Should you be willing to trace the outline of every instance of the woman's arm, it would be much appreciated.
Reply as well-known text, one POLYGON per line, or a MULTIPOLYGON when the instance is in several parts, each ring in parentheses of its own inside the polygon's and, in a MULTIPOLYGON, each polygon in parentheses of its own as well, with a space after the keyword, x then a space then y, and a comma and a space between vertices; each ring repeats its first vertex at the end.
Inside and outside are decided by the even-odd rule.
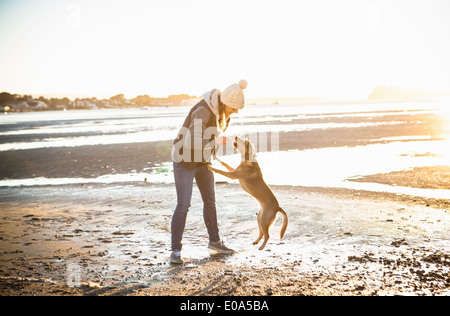
POLYGON ((192 113, 191 123, 189 127, 190 137, 185 137, 185 146, 188 148, 192 148, 196 150, 211 150, 215 146, 211 142, 209 138, 210 134, 218 135, 217 127, 208 127, 207 125, 210 119, 212 114, 208 109, 200 107, 192 113), (213 133, 208 132, 205 138, 205 129, 210 128, 214 129, 213 133))

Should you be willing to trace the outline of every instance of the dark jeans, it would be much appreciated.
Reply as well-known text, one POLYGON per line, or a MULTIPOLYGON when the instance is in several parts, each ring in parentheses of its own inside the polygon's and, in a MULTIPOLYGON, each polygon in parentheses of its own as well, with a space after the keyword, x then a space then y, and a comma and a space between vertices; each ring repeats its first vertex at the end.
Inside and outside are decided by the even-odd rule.
POLYGON ((193 187, 193 180, 195 179, 203 200, 203 211, 204 221, 208 231, 210 242, 216 242, 220 240, 217 219, 215 195, 215 185, 213 172, 210 172, 205 165, 200 166, 191 171, 175 161, 173 165, 175 184, 177 195, 177 205, 172 218, 171 228, 172 246, 172 251, 181 251, 182 247, 181 243, 186 221, 187 214, 189 210, 193 187))

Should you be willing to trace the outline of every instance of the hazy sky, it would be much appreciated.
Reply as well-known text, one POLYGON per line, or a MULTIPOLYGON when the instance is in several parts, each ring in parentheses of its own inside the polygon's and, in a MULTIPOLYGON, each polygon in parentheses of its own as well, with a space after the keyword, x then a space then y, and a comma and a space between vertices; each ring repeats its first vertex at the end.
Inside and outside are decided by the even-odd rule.
POLYGON ((249 81, 246 96, 319 96, 364 97, 378 84, 403 85, 450 85, 450 1, 416 0, 365 1, 311 0, 228 0, 224 1, 206 0, 83 0, 77 1, 55 0, 0 0, 0 90, 14 93, 83 95, 100 97, 123 93, 129 98, 142 93, 157 96, 182 93, 198 95, 212 88, 222 89, 244 77, 249 81))

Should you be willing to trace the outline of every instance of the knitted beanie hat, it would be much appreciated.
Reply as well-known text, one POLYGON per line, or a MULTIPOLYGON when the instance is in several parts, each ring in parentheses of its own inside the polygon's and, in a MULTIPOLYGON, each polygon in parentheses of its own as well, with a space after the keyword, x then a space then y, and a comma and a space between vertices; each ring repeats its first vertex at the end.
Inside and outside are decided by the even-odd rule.
POLYGON ((221 94, 220 98, 222 102, 223 103, 227 106, 234 109, 240 109, 244 108, 245 102, 245 98, 243 92, 243 91, 247 86, 248 85, 247 81, 243 79, 244 80, 240 80, 236 85, 236 83, 231 85, 224 90, 221 94))

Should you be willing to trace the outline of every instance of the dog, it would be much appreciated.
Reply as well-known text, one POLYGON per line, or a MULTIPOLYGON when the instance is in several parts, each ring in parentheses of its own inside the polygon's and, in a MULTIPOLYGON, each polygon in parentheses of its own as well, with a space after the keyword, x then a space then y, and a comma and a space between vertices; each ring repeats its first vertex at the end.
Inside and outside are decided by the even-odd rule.
POLYGON ((231 179, 238 179, 241 187, 249 194, 259 202, 261 207, 258 214, 257 219, 259 230, 259 236, 253 244, 258 244, 264 235, 263 244, 258 248, 263 251, 269 239, 269 228, 274 222, 279 211, 282 215, 282 225, 280 235, 281 240, 284 236, 288 223, 288 218, 286 213, 280 206, 273 192, 265 182, 263 178, 261 170, 257 161, 254 146, 250 141, 235 137, 233 145, 241 154, 241 162, 235 170, 227 164, 216 158, 229 172, 224 171, 214 168, 208 163, 208 169, 231 179))

